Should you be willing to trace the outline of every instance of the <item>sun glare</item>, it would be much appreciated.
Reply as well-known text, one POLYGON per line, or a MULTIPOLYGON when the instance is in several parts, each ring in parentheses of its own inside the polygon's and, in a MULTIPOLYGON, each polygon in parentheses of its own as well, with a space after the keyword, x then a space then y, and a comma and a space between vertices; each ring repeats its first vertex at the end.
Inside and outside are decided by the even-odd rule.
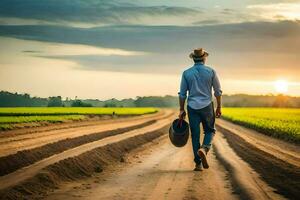
POLYGON ((278 80, 274 82, 274 85, 276 92, 281 93, 286 93, 288 90, 288 82, 284 80, 278 80))

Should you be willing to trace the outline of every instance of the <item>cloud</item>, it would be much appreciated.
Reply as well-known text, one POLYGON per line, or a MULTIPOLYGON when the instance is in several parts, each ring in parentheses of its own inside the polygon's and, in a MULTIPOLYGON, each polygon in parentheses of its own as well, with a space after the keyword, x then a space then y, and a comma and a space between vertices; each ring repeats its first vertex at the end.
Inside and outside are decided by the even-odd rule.
MULTIPOLYGON (((167 0, 163 1, 153 1, 121 0, 112 0, 110 1, 104 0, 31 0, 0 0, 0 24, 5 25, 54 25, 84 27, 90 27, 110 25, 176 25, 185 26, 196 25, 217 24, 215 23, 201 23, 201 21, 206 22, 220 21, 218 24, 247 22, 252 21, 260 21, 265 18, 260 10, 270 9, 263 5, 257 5, 254 3, 260 3, 256 0, 248 1, 247 2, 230 0, 222 2, 216 7, 217 1, 209 1, 204 4, 199 1, 188 0, 174 1, 167 0), (249 6, 249 2, 255 4, 249 6)), ((285 6, 290 4, 281 4, 285 6)), ((291 5, 288 9, 292 9, 291 5)))
POLYGON ((192 23, 195 25, 209 25, 222 24, 223 22, 219 20, 210 19, 212 20, 203 20, 192 23))
MULTIPOLYGON (((22 40, 6 37, 0 37, 1 48, 0 49, 0 61, 6 60, 7 61, 22 57, 30 57, 56 58, 64 60, 68 60, 73 57, 76 58, 81 56, 110 57, 133 57, 145 56, 148 55, 144 52, 130 51, 116 48, 105 48, 88 45, 78 44, 68 44, 53 42, 46 42, 36 41, 22 40)), ((4 63, 0 63, 0 66, 4 63)))
POLYGON ((53 0, 49 1, 28 0, 24 1, 20 0, 2 0, 0 3, 0 16, 3 23, 7 24, 7 21, 13 24, 19 24, 28 22, 30 24, 38 24, 36 23, 50 24, 73 25, 86 26, 114 24, 173 24, 186 23, 192 18, 200 15, 201 11, 191 8, 172 6, 144 6, 131 3, 126 3, 114 0, 110 1, 82 0, 75 0, 71 1, 67 0, 53 0))
POLYGON ((35 49, 36 50, 26 50, 22 52, 30 53, 34 53, 35 56, 46 56, 50 57, 61 56, 76 56, 87 55, 108 56, 137 56, 146 54, 144 52, 128 51, 120 49, 104 48, 91 46, 87 45, 71 44, 67 44, 48 42, 28 42, 28 46, 35 49))
POLYGON ((231 14, 235 12, 237 12, 233 9, 226 8, 221 11, 223 14, 231 14))
MULTIPOLYGON (((112 55, 93 55, 92 52, 74 56, 72 53, 67 54, 65 53, 54 54, 56 47, 50 52, 42 54, 44 58, 58 59, 70 61, 77 63, 76 68, 81 70, 110 71, 141 73, 172 74, 179 74, 185 66, 193 64, 187 56, 193 48, 200 47, 204 47, 210 52, 209 63, 218 68, 224 77, 234 78, 235 76, 252 78, 255 77, 265 79, 266 70, 272 74, 283 75, 292 79, 296 79, 296 74, 300 73, 298 65, 298 57, 300 50, 300 45, 299 41, 300 33, 300 23, 291 21, 282 21, 280 22, 261 22, 199 26, 184 27, 180 26, 111 26, 92 28, 84 28, 53 26, 0 26, 0 35, 8 37, 13 37, 21 39, 68 44, 93 46, 97 48, 116 49, 120 49, 127 52, 142 52, 142 54, 127 56, 122 56, 118 54, 112 55)), ((42 50, 44 49, 26 48, 25 50, 42 50)), ((9 45, 4 45, 0 48, 5 48, 9 45)))
POLYGON ((109 48, 116 48, 131 51, 137 51, 157 53, 182 53, 198 46, 203 46, 213 51, 236 52, 280 52, 284 51, 288 53, 294 54, 299 52, 299 44, 294 41, 299 41, 300 29, 300 22, 285 21, 280 22, 258 22, 248 23, 230 24, 196 27, 168 26, 111 26, 92 28, 82 28, 55 26, 0 26, 0 35, 24 39, 52 42, 75 44, 79 44, 109 48))
POLYGON ((247 8, 252 11, 250 12, 255 12, 263 18, 265 19, 274 20, 280 19, 283 20, 300 20, 300 2, 292 2, 286 3, 282 2, 284 3, 263 4, 248 5, 247 8))

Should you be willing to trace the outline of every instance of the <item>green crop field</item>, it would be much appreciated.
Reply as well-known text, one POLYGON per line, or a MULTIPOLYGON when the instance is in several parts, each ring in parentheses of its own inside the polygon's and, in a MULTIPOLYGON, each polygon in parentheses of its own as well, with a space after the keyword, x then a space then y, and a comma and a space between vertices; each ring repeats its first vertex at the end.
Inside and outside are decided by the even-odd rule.
POLYGON ((157 112, 157 109, 153 108, 92 108, 88 107, 86 108, 64 107, 56 107, 52 108, 44 107, 18 107, 13 108, 0 108, 0 130, 5 130, 14 128, 19 124, 38 122, 51 122, 49 123, 61 122, 69 120, 81 120, 85 119, 88 115, 112 115, 112 114, 124 116, 125 115, 137 115, 153 113, 157 112))
POLYGON ((157 112, 157 109, 153 108, 114 108, 80 107, 15 107, 13 108, 0 108, 0 116, 22 116, 43 115, 109 115, 113 114, 113 112, 117 115, 139 115, 144 114, 153 113, 157 112))
POLYGON ((62 122, 65 120, 81 120, 85 118, 85 116, 83 115, 57 115, 59 116, 51 115, 49 116, 47 115, 43 116, 0 116, 0 124, 8 124, 17 123, 36 122, 44 121, 51 122, 62 122))
POLYGON ((289 141, 300 143, 300 109, 271 108, 224 108, 222 116, 225 119, 238 124, 251 128, 263 133, 279 138, 289 141))

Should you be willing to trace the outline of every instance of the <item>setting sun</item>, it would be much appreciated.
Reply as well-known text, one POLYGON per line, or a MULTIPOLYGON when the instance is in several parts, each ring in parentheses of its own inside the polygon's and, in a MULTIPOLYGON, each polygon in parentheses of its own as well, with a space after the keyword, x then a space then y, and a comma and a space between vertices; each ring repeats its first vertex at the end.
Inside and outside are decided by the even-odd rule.
POLYGON ((275 81, 274 85, 276 92, 281 93, 286 93, 288 90, 288 82, 284 80, 278 80, 276 81, 275 81))

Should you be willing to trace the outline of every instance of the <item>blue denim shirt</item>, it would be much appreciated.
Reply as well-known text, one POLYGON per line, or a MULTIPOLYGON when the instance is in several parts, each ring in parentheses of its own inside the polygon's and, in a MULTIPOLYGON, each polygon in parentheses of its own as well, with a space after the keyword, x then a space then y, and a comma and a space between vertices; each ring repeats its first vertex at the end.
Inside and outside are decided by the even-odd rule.
POLYGON ((200 109, 205 107, 209 105, 212 101, 212 87, 214 90, 214 96, 221 96, 222 92, 219 80, 215 71, 211 68, 207 66, 202 63, 195 63, 192 67, 184 71, 182 75, 181 83, 180 88, 179 97, 186 100, 188 90, 188 106, 194 109, 200 109))

